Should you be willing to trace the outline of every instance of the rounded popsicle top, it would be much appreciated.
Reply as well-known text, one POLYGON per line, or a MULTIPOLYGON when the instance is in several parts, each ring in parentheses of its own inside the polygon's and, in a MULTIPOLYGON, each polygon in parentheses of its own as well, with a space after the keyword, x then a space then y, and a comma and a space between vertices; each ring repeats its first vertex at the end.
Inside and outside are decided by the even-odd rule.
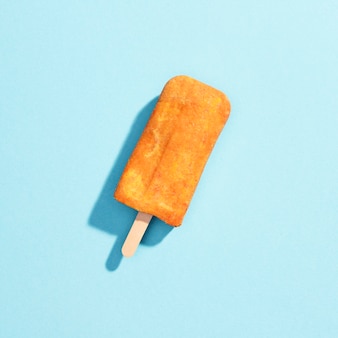
POLYGON ((167 81, 161 93, 160 100, 166 100, 170 95, 170 99, 176 98, 176 99, 184 104, 194 102, 199 102, 199 105, 205 104, 205 108, 209 110, 213 107, 217 107, 222 114, 225 122, 228 118, 230 114, 231 109, 231 105, 229 100, 225 94, 221 91, 213 87, 186 75, 177 75, 167 81), (185 90, 185 88, 189 88, 189 90, 185 90))

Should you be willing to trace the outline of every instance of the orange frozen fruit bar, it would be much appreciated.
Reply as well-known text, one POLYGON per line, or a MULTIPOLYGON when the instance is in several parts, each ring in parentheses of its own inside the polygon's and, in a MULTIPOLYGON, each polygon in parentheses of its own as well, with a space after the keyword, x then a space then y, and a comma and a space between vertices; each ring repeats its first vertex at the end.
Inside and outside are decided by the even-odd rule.
POLYGON ((230 103, 226 96, 220 91, 188 76, 176 76, 167 82, 161 94, 154 110, 127 164, 116 189, 114 196, 117 200, 147 215, 155 216, 172 226, 177 226, 181 224, 211 151, 230 114, 230 103))

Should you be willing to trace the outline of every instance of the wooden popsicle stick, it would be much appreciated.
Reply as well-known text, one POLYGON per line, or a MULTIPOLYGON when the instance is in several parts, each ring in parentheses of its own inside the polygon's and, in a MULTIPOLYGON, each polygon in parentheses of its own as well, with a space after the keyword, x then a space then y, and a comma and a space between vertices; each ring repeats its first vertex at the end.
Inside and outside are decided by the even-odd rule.
POLYGON ((135 252, 151 220, 152 216, 152 215, 142 212, 138 212, 138 213, 132 226, 127 236, 122 248, 122 252, 123 256, 127 257, 131 257, 135 252))

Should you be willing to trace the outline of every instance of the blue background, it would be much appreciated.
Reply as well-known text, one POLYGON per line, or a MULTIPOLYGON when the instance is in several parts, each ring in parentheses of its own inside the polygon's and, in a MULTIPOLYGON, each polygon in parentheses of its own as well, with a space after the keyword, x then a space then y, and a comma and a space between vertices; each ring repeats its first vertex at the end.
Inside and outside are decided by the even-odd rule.
POLYGON ((337 155, 338 4, 336 0, 284 1, 177 1, 9 1, 1 0, 0 5, 0 269, 0 337, 338 337, 338 258, 337 155), (177 74, 190 75, 225 92, 233 103, 231 116, 211 156, 182 226, 174 229, 157 220, 152 223, 134 258, 122 259, 120 249, 136 212, 116 202, 111 197, 124 166, 166 81, 177 74))

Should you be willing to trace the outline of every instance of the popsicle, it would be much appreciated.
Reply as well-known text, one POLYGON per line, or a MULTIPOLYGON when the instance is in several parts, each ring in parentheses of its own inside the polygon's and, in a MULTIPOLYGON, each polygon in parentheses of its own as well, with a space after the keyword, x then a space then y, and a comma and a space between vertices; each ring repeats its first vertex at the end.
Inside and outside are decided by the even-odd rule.
POLYGON ((123 255, 129 257, 133 255, 152 217, 155 216, 170 225, 176 227, 181 225, 206 163, 219 135, 223 128, 230 114, 230 103, 227 97, 222 92, 191 77, 180 75, 169 80, 165 85, 147 124, 122 174, 114 195, 116 200, 138 211, 136 218, 122 248, 123 255))

